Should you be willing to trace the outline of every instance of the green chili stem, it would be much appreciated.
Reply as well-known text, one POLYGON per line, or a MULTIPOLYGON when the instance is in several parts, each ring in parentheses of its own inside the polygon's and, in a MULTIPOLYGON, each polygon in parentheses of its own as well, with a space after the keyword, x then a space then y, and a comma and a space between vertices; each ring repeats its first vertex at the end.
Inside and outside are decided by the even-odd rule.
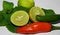
POLYGON ((60 30, 60 26, 54 26, 53 25, 52 30, 60 30))

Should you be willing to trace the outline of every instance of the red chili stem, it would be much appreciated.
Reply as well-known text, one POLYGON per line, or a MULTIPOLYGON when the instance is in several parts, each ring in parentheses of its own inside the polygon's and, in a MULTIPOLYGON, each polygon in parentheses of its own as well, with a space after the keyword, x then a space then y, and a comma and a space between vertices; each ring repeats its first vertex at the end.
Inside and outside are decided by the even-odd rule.
POLYGON ((54 26, 53 25, 52 30, 60 30, 60 26, 54 26))

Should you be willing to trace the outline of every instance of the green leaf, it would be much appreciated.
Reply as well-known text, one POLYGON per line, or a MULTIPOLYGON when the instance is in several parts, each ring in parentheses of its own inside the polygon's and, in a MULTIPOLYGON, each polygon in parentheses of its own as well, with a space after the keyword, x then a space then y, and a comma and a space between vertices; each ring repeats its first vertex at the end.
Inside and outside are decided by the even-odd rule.
POLYGON ((45 15, 54 15, 55 14, 54 10, 50 9, 44 9, 42 8, 45 13, 45 15))
POLYGON ((3 13, 3 16, 5 21, 1 21, 3 22, 4 25, 5 23, 6 28, 11 32, 16 33, 17 26, 15 26, 10 22, 10 18, 11 14, 9 14, 3 13))
POLYGON ((6 21, 7 20, 3 20, 0 22, 0 26, 5 26, 7 24, 6 21))
POLYGON ((3 20, 2 11, 0 11, 0 22, 3 20))
POLYGON ((21 7, 15 7, 12 11, 11 13, 13 13, 20 10, 26 10, 24 11, 29 12, 29 9, 25 8, 20 6, 21 7))
POLYGON ((3 16, 5 20, 10 21, 10 15, 12 14, 9 14, 3 13, 3 16))
POLYGON ((11 13, 13 9, 13 5, 14 6, 12 2, 3 1, 3 11, 0 12, 0 26, 6 26, 9 31, 15 33, 17 28, 17 27, 13 25, 10 21, 10 17, 12 13, 11 13))
POLYGON ((13 8, 14 4, 11 2, 3 1, 3 10, 6 12, 10 13, 13 8))
POLYGON ((5 21, 5 25, 7 29, 11 32, 16 33, 17 26, 15 26, 11 23, 10 18, 11 14, 9 14, 3 13, 3 14, 5 21))
POLYGON ((3 11, 0 11, 0 26, 4 26, 5 24, 4 18, 2 14, 3 11))
POLYGON ((15 26, 10 22, 7 21, 6 28, 11 32, 16 33, 17 26, 15 26))

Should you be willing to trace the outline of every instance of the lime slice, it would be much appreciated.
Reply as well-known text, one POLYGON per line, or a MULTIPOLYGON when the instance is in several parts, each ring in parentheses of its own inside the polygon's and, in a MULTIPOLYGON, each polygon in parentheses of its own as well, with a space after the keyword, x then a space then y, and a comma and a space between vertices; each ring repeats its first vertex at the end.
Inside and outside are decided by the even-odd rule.
POLYGON ((27 24, 29 20, 29 16, 26 12, 21 10, 22 11, 17 11, 11 15, 11 21, 14 25, 19 26, 23 26, 27 24))
POLYGON ((18 0, 18 5, 26 8, 30 8, 34 6, 35 4, 34 5, 34 0, 18 0))
POLYGON ((43 10, 41 8, 37 7, 32 7, 30 10, 29 14, 30 18, 32 21, 37 22, 36 17, 36 15, 44 16, 45 14, 43 10))

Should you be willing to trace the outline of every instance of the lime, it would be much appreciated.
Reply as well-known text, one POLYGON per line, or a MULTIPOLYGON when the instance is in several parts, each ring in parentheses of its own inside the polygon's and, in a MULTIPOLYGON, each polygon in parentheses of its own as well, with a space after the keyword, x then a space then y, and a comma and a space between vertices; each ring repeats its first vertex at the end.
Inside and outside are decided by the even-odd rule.
POLYGON ((37 15, 44 16, 45 14, 43 10, 41 8, 37 7, 32 7, 29 12, 30 19, 35 22, 37 22, 36 17, 37 15))
POLYGON ((14 25, 19 26, 23 26, 27 24, 29 20, 29 16, 25 11, 19 10, 21 11, 17 11, 12 14, 10 20, 11 18, 11 21, 14 25))
POLYGON ((34 0, 18 0, 18 5, 26 8, 30 8, 34 6, 34 0))

